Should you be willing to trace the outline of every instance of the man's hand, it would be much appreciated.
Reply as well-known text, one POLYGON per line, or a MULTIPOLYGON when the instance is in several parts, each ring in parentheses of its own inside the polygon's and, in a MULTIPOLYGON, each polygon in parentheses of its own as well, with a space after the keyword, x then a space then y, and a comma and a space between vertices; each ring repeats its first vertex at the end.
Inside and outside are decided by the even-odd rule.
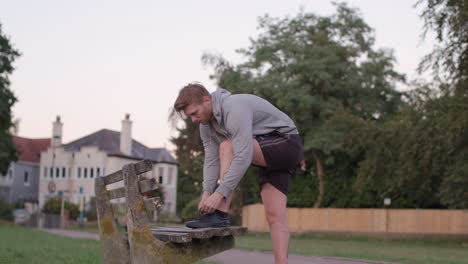
POLYGON ((202 212, 207 213, 213 213, 220 205, 223 199, 223 195, 217 192, 215 192, 207 198, 204 201, 202 197, 201 205, 199 208, 202 212))
POLYGON ((207 191, 203 191, 201 198, 201 200, 198 205, 198 208, 199 212, 202 212, 201 207, 204 202, 208 199, 208 196, 209 198, 211 194, 207 191))

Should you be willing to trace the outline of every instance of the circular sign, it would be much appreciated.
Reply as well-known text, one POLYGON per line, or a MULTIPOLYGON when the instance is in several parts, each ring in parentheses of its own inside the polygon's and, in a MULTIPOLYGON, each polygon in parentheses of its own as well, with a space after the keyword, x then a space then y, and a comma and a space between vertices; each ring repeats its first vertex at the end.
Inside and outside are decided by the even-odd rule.
POLYGON ((50 193, 51 193, 55 192, 56 188, 56 184, 52 181, 51 180, 48 184, 48 189, 50 193))

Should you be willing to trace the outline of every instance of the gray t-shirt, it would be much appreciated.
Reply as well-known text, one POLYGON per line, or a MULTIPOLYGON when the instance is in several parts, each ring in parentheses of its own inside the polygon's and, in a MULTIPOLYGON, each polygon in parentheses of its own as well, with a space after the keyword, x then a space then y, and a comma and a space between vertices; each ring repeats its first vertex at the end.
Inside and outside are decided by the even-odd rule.
POLYGON ((292 120, 284 113, 267 101, 257 96, 249 94, 237 94, 233 95, 229 92, 223 89, 219 89, 211 94, 214 119, 208 125, 200 125, 200 134, 203 142, 205 153, 205 157, 203 173, 203 189, 211 193, 216 191, 227 197, 236 188, 252 161, 253 153, 253 137, 270 133, 274 131, 286 134, 298 134, 297 128, 292 120), (219 146, 221 142, 228 139, 232 140, 234 156, 234 158, 223 180, 216 190, 215 189, 220 172, 219 151, 219 146))

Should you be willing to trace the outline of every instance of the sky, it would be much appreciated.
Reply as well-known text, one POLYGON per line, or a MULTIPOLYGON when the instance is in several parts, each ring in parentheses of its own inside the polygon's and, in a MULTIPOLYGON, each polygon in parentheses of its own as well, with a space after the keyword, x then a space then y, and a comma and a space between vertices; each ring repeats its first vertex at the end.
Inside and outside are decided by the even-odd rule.
MULTIPOLYGON (((169 112, 180 88, 192 81, 201 81, 211 92, 217 88, 214 81, 209 78, 213 71, 212 67, 202 64, 201 56, 206 52, 220 54, 234 64, 240 63, 246 60, 235 50, 248 47, 251 39, 258 34, 258 17, 268 14, 273 17, 293 17, 301 10, 321 15, 331 15, 335 10, 331 1, 319 0, 278 0, 238 1, 206 0, 191 1, 95 0, 65 1, 61 0, 0 0, 0 21, 3 31, 22 55, 13 63, 16 69, 10 77, 11 88, 19 100, 13 107, 14 118, 20 119, 19 136, 31 138, 51 138, 53 121, 59 114, 63 123, 63 142, 67 143, 104 128, 120 131, 122 120, 127 112, 133 122, 132 137, 149 147, 166 147, 171 150, 175 148, 168 140, 177 133, 167 120, 169 112)), ((431 50, 435 42, 430 36, 425 41, 421 41, 422 21, 419 17, 420 9, 412 8, 416 0, 348 0, 348 4, 359 9, 364 19, 375 31, 376 42, 375 48, 392 48, 397 61, 394 69, 405 74, 409 80, 417 78, 416 68, 421 58, 431 50)))

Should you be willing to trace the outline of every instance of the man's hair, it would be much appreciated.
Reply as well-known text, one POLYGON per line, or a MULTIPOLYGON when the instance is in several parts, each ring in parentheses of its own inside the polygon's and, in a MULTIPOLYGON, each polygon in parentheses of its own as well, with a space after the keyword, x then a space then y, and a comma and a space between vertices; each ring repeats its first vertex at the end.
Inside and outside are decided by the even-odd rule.
POLYGON ((196 83, 189 83, 189 84, 183 87, 179 92, 179 94, 174 104, 174 110, 179 113, 185 109, 188 105, 193 104, 201 104, 203 101, 203 97, 206 96, 210 96, 210 94, 207 90, 202 84, 196 83))

